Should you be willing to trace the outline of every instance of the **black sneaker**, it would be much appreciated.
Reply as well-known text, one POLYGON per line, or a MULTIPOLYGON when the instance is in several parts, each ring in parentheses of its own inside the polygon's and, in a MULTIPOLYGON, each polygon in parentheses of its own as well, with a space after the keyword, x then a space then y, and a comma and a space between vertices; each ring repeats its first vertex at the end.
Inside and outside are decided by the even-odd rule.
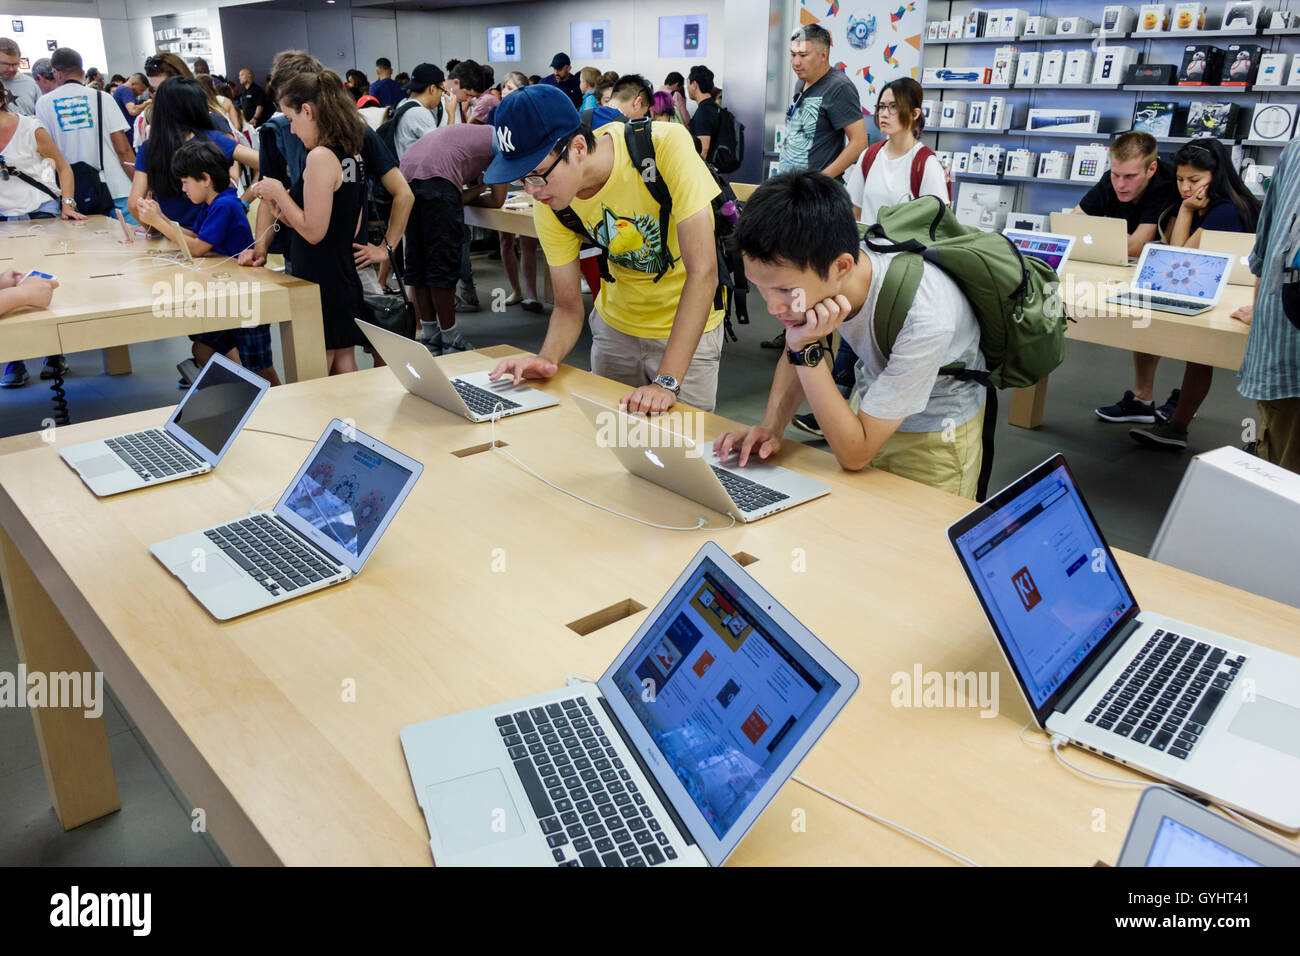
POLYGON ((784 328, 769 340, 765 340, 760 343, 761 347, 765 349, 783 349, 786 347, 785 342, 785 331, 784 328))
POLYGON ((1156 420, 1156 411, 1154 403, 1137 400, 1131 390, 1125 392, 1123 398, 1118 402, 1112 405, 1098 408, 1094 410, 1098 418, 1105 421, 1119 423, 1131 423, 1154 424, 1156 420))
POLYGON ((791 423, 798 429, 813 435, 819 438, 824 438, 824 435, 813 414, 811 412, 803 414, 796 415, 791 423))
POLYGON ((1172 391, 1166 403, 1158 407, 1155 413, 1158 421, 1168 422, 1172 420, 1173 415, 1180 397, 1180 389, 1175 388, 1172 391))
POLYGON ((1136 428, 1130 429, 1129 435, 1140 444, 1148 446, 1176 450, 1187 449, 1188 430, 1186 426, 1172 421, 1160 421, 1147 428, 1136 428))
POLYGON ((56 377, 66 377, 69 372, 69 367, 64 354, 48 356, 40 373, 40 378, 44 380, 50 380, 56 377))

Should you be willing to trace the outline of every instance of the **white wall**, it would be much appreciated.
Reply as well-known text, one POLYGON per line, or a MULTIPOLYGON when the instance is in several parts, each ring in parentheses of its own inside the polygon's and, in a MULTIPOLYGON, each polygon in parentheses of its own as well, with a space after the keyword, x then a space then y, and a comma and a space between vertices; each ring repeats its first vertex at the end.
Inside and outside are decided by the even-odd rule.
MULTIPOLYGON (((14 5, 7 5, 4 12, 0 12, 0 36, 11 38, 18 44, 23 56, 31 62, 50 55, 46 41, 54 41, 59 46, 71 47, 81 54, 86 68, 94 66, 104 70, 107 63, 103 33, 98 19, 93 16, 70 17, 37 15, 11 12, 14 5), (13 31, 12 23, 15 19, 21 21, 24 28, 22 32, 13 31)), ((48 4, 55 8, 59 4, 48 4)), ((31 5, 18 4, 19 7, 31 5)))

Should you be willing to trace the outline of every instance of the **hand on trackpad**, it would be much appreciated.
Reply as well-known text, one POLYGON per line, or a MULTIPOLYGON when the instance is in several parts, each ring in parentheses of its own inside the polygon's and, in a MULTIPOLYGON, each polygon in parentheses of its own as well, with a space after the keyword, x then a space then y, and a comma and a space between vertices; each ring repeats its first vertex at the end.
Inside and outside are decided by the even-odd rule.
POLYGON ((426 788, 426 804, 433 826, 444 849, 455 854, 465 853, 490 844, 516 839, 524 835, 524 830, 513 800, 500 770, 493 769, 432 785, 426 788))
POLYGON ((1231 733, 1300 759, 1300 709, 1270 698, 1260 696, 1242 706, 1227 729, 1231 733))

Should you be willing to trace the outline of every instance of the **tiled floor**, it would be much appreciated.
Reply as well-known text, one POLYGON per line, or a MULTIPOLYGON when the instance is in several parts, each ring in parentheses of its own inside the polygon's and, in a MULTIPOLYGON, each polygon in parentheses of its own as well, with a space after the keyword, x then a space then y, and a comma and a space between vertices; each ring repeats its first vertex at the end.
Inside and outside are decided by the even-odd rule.
MULTIPOLYGON (((1065 365, 1052 376, 1044 426, 1031 432, 1005 425, 1005 400, 999 415, 993 487, 1002 486, 1057 450, 1065 452, 1112 546, 1146 554, 1192 453, 1240 442, 1244 419, 1254 416, 1254 405, 1237 395, 1233 373, 1220 371, 1192 429, 1192 449, 1187 453, 1160 453, 1138 447, 1127 435, 1127 427, 1098 422, 1090 409, 1117 399, 1132 380, 1129 355, 1111 349, 1070 343, 1065 365)), ((65 834, 50 807, 30 714, 23 709, 0 709, 0 864, 209 865, 225 861, 209 836, 190 832, 190 807, 124 712, 111 699, 104 710, 123 810, 65 834)), ((180 395, 174 363, 189 355, 187 339, 132 345, 132 376, 105 376, 99 352, 68 356, 73 369, 66 386, 73 422, 174 405, 180 395)), ((762 417, 776 353, 758 345, 778 327, 753 297, 754 323, 739 327, 741 341, 726 347, 718 398, 718 413, 749 423, 762 417)), ((546 320, 513 307, 500 314, 485 312, 460 317, 464 334, 477 346, 509 343, 536 351, 542 342, 546 320)), ((37 381, 40 362, 28 363, 33 382, 23 389, 0 392, 0 436, 42 429, 51 411, 48 385, 37 381)), ((475 265, 481 299, 490 302, 492 288, 505 280, 498 262, 478 260, 475 265)), ((0 616, 0 671, 14 672, 18 658, 6 614, 0 616)), ((1165 362, 1158 379, 1161 402, 1181 376, 1181 363, 1165 362)), ((589 340, 585 335, 568 362, 587 368, 589 340)), ((788 438, 807 437, 791 430, 788 438)))

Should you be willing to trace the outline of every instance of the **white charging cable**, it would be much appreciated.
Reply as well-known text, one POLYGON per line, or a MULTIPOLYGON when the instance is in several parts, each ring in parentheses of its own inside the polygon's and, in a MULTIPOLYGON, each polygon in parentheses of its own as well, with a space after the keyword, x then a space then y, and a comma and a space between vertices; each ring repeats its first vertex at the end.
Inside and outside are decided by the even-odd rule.
POLYGON ((531 475, 550 487, 581 502, 614 515, 648 526, 664 530, 681 531, 715 531, 728 530, 734 526, 736 522, 734 515, 730 516, 731 522, 728 526, 715 528, 706 527, 707 519, 704 515, 699 515, 698 524, 691 526, 671 526, 660 524, 621 512, 581 496, 555 484, 538 473, 514 455, 497 444, 495 430, 496 423, 504 409, 504 404, 499 401, 494 406, 491 420, 491 450, 502 454, 509 458, 531 475))

